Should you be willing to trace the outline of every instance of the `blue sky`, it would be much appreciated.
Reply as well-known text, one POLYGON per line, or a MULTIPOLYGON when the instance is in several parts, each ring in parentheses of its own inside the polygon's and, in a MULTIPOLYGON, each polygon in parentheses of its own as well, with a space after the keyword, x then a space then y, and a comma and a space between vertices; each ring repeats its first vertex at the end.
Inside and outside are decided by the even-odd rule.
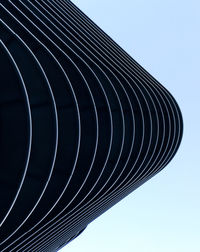
POLYGON ((82 235, 61 250, 61 252, 94 252, 190 252, 200 252, 200 246, 200 146, 200 63, 200 1, 194 0, 187 1, 183 0, 123 0, 73 0, 73 2, 107 33, 139 63, 167 88, 171 92, 178 102, 183 114, 184 124, 184 137, 178 153, 168 166, 160 173, 109 210, 89 225, 82 235))

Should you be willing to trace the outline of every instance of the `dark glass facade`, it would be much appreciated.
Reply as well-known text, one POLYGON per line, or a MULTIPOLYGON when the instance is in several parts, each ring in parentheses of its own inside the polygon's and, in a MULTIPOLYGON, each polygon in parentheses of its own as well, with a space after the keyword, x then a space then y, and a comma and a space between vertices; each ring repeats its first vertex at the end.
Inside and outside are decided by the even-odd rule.
POLYGON ((181 112, 175 100, 167 90, 135 61, 71 2, 63 0, 0 0, 0 84, 0 198, 1 202, 0 219, 0 251, 30 251, 45 252, 58 250, 81 233, 88 224, 165 167, 174 156, 180 144, 183 127, 181 112))

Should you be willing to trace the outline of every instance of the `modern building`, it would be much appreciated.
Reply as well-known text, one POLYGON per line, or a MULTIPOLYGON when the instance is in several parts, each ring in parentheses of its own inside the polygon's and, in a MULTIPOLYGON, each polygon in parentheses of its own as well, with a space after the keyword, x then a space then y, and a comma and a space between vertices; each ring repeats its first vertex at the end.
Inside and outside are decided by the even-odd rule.
POLYGON ((0 252, 22 251, 41 252, 56 251, 80 234, 86 227, 92 221, 160 171, 168 164, 175 154, 181 141, 183 126, 180 109, 170 93, 85 15, 70 0, 0 0, 0 113, 0 199, 1 203, 0 216, 0 252))

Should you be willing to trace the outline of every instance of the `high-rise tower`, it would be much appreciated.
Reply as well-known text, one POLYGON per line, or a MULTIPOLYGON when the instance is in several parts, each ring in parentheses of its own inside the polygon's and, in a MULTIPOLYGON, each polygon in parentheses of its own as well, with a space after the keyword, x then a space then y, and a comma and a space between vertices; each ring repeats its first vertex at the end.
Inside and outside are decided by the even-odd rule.
POLYGON ((181 141, 183 124, 181 114, 176 102, 169 92, 127 54, 109 37, 73 4, 67 0, 0 0, 0 84, 0 198, 1 202, 0 217, 0 252, 20 251, 56 251, 82 232, 89 223, 165 167, 174 156, 181 141))

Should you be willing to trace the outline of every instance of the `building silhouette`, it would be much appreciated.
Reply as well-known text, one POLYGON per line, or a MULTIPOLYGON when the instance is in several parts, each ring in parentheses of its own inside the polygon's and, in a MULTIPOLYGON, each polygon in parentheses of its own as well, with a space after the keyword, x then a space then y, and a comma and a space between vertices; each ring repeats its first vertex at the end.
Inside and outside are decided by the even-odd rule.
POLYGON ((80 234, 88 224, 164 168, 174 156, 180 144, 183 127, 181 112, 175 100, 167 90, 135 61, 71 2, 67 0, 12 0, 8 1, 0 0, 0 72, 0 165, 0 198, 1 202, 0 219, 0 251, 45 251, 56 251, 80 234))

